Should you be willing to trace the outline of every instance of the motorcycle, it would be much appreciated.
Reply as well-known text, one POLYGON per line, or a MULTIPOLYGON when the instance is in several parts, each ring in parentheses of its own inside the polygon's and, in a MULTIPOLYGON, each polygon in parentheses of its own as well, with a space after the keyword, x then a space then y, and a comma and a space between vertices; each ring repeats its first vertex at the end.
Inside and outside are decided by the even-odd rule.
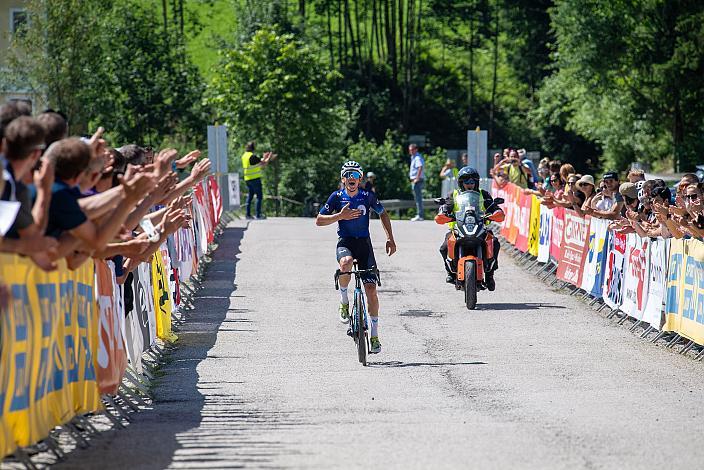
MULTIPOLYGON (((457 290, 464 290, 466 307, 470 310, 475 309, 477 302, 477 291, 486 289, 485 281, 485 270, 483 252, 486 246, 489 251, 488 258, 493 259, 493 234, 486 229, 487 213, 491 214, 497 207, 505 201, 501 198, 495 198, 492 204, 483 211, 481 202, 482 196, 479 192, 470 190, 460 193, 456 199, 457 210, 453 214, 456 223, 447 241, 448 255, 455 277, 455 286, 457 290)), ((442 206, 448 203, 444 198, 439 198, 434 201, 442 206)))

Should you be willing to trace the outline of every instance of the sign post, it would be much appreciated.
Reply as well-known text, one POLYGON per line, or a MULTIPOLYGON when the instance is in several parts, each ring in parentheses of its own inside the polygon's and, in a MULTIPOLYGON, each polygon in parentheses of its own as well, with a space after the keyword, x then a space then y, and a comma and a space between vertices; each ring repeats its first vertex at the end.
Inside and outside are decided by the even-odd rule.
POLYGON ((467 142, 468 164, 476 169, 481 177, 485 178, 489 176, 488 170, 488 132, 477 127, 476 130, 467 132, 467 142))
POLYGON ((230 186, 228 180, 228 150, 227 127, 223 125, 209 125, 207 128, 207 134, 208 156, 212 165, 212 171, 221 190, 223 202, 229 205, 224 208, 228 210, 234 207, 229 202, 233 199, 229 196, 230 186))

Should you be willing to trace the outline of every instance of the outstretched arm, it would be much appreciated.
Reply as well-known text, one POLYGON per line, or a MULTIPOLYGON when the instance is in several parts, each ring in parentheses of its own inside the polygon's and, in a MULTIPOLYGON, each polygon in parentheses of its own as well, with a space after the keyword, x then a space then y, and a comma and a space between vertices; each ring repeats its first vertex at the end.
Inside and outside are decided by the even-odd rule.
POLYGON ((386 252, 388 256, 393 255, 397 249, 393 235, 390 218, 387 212, 385 210, 380 216, 380 220, 381 222, 387 237, 386 246, 386 252))

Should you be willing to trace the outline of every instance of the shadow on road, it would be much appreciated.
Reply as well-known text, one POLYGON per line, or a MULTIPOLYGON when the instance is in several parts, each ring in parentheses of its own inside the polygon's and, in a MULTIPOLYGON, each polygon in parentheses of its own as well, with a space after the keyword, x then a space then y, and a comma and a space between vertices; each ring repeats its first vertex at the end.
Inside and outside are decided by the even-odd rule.
POLYGON ((565 309, 565 306, 543 303, 479 303, 477 306, 477 310, 540 310, 561 309, 565 309))
POLYGON ((477 365, 486 365, 487 363, 479 361, 469 362, 413 362, 391 361, 387 361, 385 362, 368 362, 368 366, 373 367, 395 368, 410 367, 429 367, 454 366, 477 365))
POLYGON ((225 331, 254 331, 247 328, 257 322, 248 317, 249 309, 230 309, 230 299, 237 286, 235 282, 238 255, 246 227, 227 227, 219 239, 219 246, 212 256, 212 262, 207 266, 203 286, 194 299, 194 310, 185 313, 186 322, 177 333, 179 337, 176 347, 168 353, 154 388, 153 408, 133 415, 131 424, 124 430, 106 432, 91 440, 93 445, 87 449, 71 453, 66 461, 55 468, 100 468, 104 470, 121 468, 161 469, 173 466, 184 468, 240 468, 247 465, 266 466, 281 449, 282 444, 272 441, 258 440, 256 433, 294 424, 290 416, 281 413, 257 409, 257 404, 240 399, 222 388, 238 382, 226 376, 217 381, 199 381, 198 368, 205 359, 212 361, 225 360, 235 362, 240 357, 209 354, 216 341, 221 326, 225 323, 229 324, 225 331), (234 328, 235 324, 246 328, 234 328))

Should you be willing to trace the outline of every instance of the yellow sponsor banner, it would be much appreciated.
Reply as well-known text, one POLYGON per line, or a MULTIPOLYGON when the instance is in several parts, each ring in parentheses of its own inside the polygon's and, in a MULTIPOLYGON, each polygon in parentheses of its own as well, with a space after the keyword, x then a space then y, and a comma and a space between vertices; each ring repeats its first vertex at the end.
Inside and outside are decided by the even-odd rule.
POLYGON ((670 246, 670 253, 667 282, 666 305, 666 320, 663 330, 668 331, 674 331, 687 338, 699 344, 704 344, 704 243, 697 240, 672 240, 670 246))
POLYGON ((169 295, 168 275, 166 273, 162 255, 158 249, 152 258, 151 266, 152 268, 152 277, 155 309, 157 324, 157 336, 165 341, 174 342, 179 338, 171 331, 171 314, 172 310, 169 295))
POLYGON ((530 255, 537 257, 538 255, 540 235, 540 201, 535 195, 531 195, 531 209, 529 223, 529 227, 528 250, 530 255))
POLYGON ((10 288, 11 300, 9 307, 0 317, 2 345, 0 353, 0 455, 11 453, 16 446, 27 446, 44 438, 51 429, 68 421, 77 414, 100 410, 102 406, 97 385, 94 353, 97 349, 98 335, 98 323, 94 292, 93 263, 86 263, 76 271, 69 271, 63 260, 59 262, 59 269, 50 273, 43 272, 27 259, 18 256, 2 254, 0 258, 0 279, 10 288))

